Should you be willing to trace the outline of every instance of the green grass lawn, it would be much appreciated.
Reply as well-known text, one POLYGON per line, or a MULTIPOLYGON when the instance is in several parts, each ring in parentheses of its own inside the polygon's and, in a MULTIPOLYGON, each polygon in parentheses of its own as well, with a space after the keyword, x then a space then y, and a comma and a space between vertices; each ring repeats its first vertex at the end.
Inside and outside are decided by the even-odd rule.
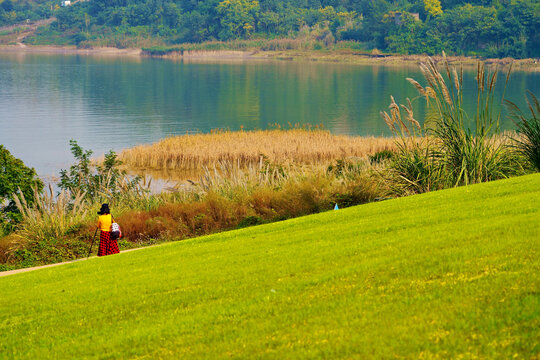
POLYGON ((307 358, 397 358, 486 359, 539 358, 540 351, 540 174, 381 202, 163 245, 132 252, 8 276, 0 277, 0 358, 58 359, 71 358, 261 358, 284 359, 307 358))

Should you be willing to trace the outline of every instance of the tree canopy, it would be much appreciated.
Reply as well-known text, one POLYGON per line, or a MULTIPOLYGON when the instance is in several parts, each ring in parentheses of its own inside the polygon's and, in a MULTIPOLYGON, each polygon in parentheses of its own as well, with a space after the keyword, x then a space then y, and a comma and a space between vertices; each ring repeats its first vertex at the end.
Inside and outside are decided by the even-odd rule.
MULTIPOLYGON (((437 54, 443 48, 448 54, 522 58, 540 56, 540 3, 536 0, 374 0, 203 0, 91 0, 60 8, 54 12, 57 19, 48 30, 42 30, 42 38, 49 39, 60 36, 67 43, 83 45, 112 39, 115 46, 130 46, 126 39, 136 39, 140 44, 142 39, 158 39, 162 44, 196 43, 205 41, 259 38, 296 38, 307 32, 315 32, 319 41, 326 37, 325 46, 341 40, 352 40, 365 44, 365 48, 407 54, 414 53, 437 54)), ((0 6, 0 22, 10 22, 14 14, 24 10, 17 8, 23 3, 4 0, 0 6)))
POLYGON ((33 203, 35 191, 42 192, 43 184, 37 176, 36 171, 32 168, 27 167, 21 160, 15 157, 2 145, 0 145, 0 225, 17 220, 17 208, 13 199, 20 190, 28 203, 33 203))

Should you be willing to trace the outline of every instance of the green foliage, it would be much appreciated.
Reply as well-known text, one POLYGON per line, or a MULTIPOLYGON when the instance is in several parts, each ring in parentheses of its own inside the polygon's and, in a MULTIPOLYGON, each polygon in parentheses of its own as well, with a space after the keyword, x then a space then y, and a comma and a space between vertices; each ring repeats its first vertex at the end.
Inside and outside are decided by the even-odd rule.
POLYGON ((146 54, 152 56, 162 56, 175 52, 182 52, 183 50, 182 48, 174 47, 156 46, 152 46, 154 47, 144 48, 141 50, 146 54))
POLYGON ((220 14, 220 18, 222 29, 219 34, 220 39, 225 40, 237 38, 249 38, 255 28, 255 20, 258 15, 259 9, 259 2, 256 0, 223 0, 218 4, 217 9, 218 14, 220 14))
POLYGON ((126 172, 117 168, 121 163, 117 158, 116 153, 111 150, 106 154, 103 163, 96 165, 92 165, 90 156, 94 153, 90 150, 86 151, 79 146, 75 140, 70 140, 71 151, 77 162, 69 168, 69 172, 63 168, 60 172, 60 182, 58 186, 72 194, 83 193, 87 199, 93 202, 110 202, 121 195, 123 190, 135 189, 139 184, 141 179, 137 177, 125 182, 126 172))
POLYGON ((507 100, 507 104, 516 123, 518 130, 518 136, 516 140, 518 151, 527 159, 535 170, 540 172, 540 105, 538 100, 532 92, 528 92, 531 98, 527 97, 527 102, 530 113, 530 117, 528 117, 513 103, 507 100))
POLYGON ((50 0, 40 1, 25 1, 5 0, 0 3, 0 26, 16 24, 21 24, 46 18, 50 17, 53 13, 52 8, 56 2, 50 0))
POLYGON ((389 185, 393 193, 403 195, 428 192, 442 189, 446 187, 446 180, 443 167, 435 155, 433 146, 429 141, 423 140, 417 141, 413 140, 413 144, 404 142, 398 144, 398 150, 390 163, 391 172, 389 185))
POLYGON ((441 53, 447 46, 445 43, 445 35, 441 34, 437 27, 432 26, 435 20, 430 21, 425 23, 415 18, 409 14, 402 14, 400 18, 400 24, 396 25, 394 21, 394 16, 388 18, 385 22, 388 26, 388 35, 385 39, 385 46, 386 50, 394 53, 409 54, 420 54, 424 53, 430 55, 441 53))
POLYGON ((8 264, 14 267, 14 263, 18 267, 29 267, 63 262, 77 259, 86 256, 89 249, 90 237, 94 234, 88 231, 86 234, 76 235, 73 233, 68 237, 45 236, 39 237, 35 236, 30 239, 21 237, 13 243, 8 255, 8 264))
MULTIPOLYGON (((540 56, 540 37, 537 30, 540 25, 540 5, 539 1, 517 0, 501 4, 500 0, 473 1, 466 4, 459 0, 434 0, 389 2, 381 0, 373 1, 358 1, 332 0, 325 2, 299 2, 295 0, 217 0, 193 2, 166 0, 109 1, 93 0, 78 3, 55 11, 56 20, 46 29, 39 29, 35 35, 24 40, 34 44, 43 43, 60 45, 73 44, 81 47, 102 46, 131 47, 145 47, 255 38, 301 40, 309 39, 313 41, 309 48, 321 49, 332 48, 336 41, 347 40, 368 45, 369 50, 374 48, 388 52, 408 54, 436 54, 444 50, 450 54, 521 58, 540 56)), ((0 5, 0 19, 5 18, 7 23, 21 21, 23 12, 21 1, 11 3, 14 10, 4 10, 0 5)), ((35 15, 43 18, 51 15, 50 10, 35 15)), ((264 44, 272 47, 276 43, 264 44)))
POLYGON ((21 219, 15 203, 16 194, 20 191, 27 199, 28 203, 33 203, 35 199, 35 193, 40 193, 43 188, 43 184, 33 168, 28 168, 21 160, 16 158, 2 145, 0 145, 0 227, 7 227, 8 231, 15 225, 13 224, 21 219))
POLYGON ((354 177, 360 173, 365 170, 363 162, 355 162, 348 160, 342 159, 338 159, 335 163, 328 166, 327 169, 327 173, 338 178, 343 177, 354 177))
POLYGON ((442 14, 442 10, 440 1, 438 0, 423 0, 425 10, 430 16, 434 17, 439 15, 442 14))
POLYGON ((265 222, 264 221, 261 217, 250 215, 252 216, 248 216, 241 220, 238 225, 238 228, 242 228, 251 226, 263 224, 265 222))
POLYGON ((48 239, 60 239, 66 235, 72 235, 78 232, 81 228, 81 224, 87 220, 89 204, 84 199, 84 193, 75 193, 72 200, 68 192, 63 191, 55 197, 51 186, 48 193, 44 193, 40 195, 35 194, 35 202, 29 205, 24 197, 21 193, 15 200, 23 220, 18 230, 17 235, 21 237, 24 241, 37 242, 48 239))

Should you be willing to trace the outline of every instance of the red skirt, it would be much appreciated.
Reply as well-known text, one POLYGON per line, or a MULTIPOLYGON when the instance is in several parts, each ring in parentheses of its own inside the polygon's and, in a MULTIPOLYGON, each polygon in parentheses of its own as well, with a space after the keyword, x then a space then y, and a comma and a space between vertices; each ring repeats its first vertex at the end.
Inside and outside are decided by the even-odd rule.
POLYGON ((113 240, 109 237, 111 237, 111 232, 104 231, 100 231, 100 241, 99 245, 98 256, 103 256, 108 255, 120 253, 118 245, 117 240, 113 240))

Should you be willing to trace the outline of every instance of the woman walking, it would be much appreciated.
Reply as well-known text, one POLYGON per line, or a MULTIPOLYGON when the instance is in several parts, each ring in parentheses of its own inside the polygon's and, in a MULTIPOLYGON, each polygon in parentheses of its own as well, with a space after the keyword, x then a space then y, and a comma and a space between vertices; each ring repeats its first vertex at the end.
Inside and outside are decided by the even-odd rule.
POLYGON ((97 213, 100 215, 98 219, 98 227, 100 231, 100 241, 99 245, 98 256, 102 256, 120 253, 117 241, 111 238, 111 227, 113 220, 112 216, 110 212, 108 204, 102 204, 100 211, 97 213))

